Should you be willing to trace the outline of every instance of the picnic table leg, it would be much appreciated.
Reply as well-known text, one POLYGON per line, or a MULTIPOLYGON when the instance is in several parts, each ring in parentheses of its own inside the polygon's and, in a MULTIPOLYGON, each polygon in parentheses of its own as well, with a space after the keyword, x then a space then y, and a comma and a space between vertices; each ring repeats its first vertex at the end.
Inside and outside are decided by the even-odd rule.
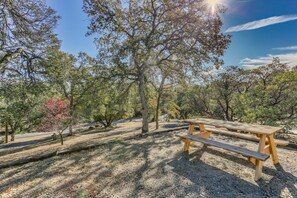
MULTIPOLYGON (((255 177, 255 181, 256 181, 261 178, 262 174, 262 172, 263 162, 260 160, 256 160, 256 164, 255 177)), ((266 140, 266 135, 262 134, 261 136, 260 134, 260 138, 258 152, 259 152, 263 153, 264 151, 265 144, 266 140)))
POLYGON ((268 148, 270 148, 270 152, 272 157, 272 160, 273 164, 278 164, 279 162, 276 149, 276 146, 273 135, 269 135, 268 138, 268 142, 270 147, 268 148))
POLYGON ((189 134, 193 135, 195 126, 192 122, 191 124, 190 122, 188 130, 188 134, 189 134))
POLYGON ((184 140, 184 152, 189 152, 190 142, 190 140, 184 140))
MULTIPOLYGON (((184 152, 189 152, 190 145, 191 141, 189 140, 184 140, 184 152)), ((193 135, 195 126, 192 122, 191 124, 190 122, 188 130, 188 134, 189 134, 193 135)))
POLYGON ((197 134, 198 137, 204 138, 208 138, 211 134, 211 132, 207 131, 204 126, 204 124, 200 124, 199 122, 198 126, 199 126, 200 133, 197 134))

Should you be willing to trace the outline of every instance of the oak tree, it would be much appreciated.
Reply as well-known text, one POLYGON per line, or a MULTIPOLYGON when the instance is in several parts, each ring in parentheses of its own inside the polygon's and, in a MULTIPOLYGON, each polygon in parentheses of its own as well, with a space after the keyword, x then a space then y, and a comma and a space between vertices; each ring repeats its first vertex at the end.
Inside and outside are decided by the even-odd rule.
POLYGON ((99 50, 99 56, 104 64, 110 67, 117 67, 120 75, 124 75, 128 78, 137 82, 142 108, 142 132, 148 132, 148 110, 147 97, 145 91, 149 76, 150 70, 161 65, 167 65, 171 63, 186 70, 189 70, 188 74, 199 72, 202 66, 206 63, 220 65, 222 61, 218 58, 222 56, 229 42, 229 36, 222 34, 220 30, 222 23, 218 15, 212 15, 205 1, 199 0, 184 0, 180 1, 156 0, 145 0, 141 1, 135 0, 84 0, 83 10, 87 13, 91 20, 88 34, 94 34, 98 37, 97 42, 99 50))
POLYGON ((56 36, 53 32, 53 29, 56 25, 58 17, 53 9, 46 5, 45 0, 1 0, 0 3, 0 74, 9 73, 15 73, 27 76, 31 76, 38 68, 35 64, 39 59, 43 58, 46 47, 60 44, 56 36))

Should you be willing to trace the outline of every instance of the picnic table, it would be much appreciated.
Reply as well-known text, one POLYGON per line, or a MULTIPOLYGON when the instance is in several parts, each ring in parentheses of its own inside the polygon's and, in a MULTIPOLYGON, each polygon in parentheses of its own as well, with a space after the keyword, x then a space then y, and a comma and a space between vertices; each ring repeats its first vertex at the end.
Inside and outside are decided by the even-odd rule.
POLYGON ((201 118, 197 119, 193 119, 185 120, 183 121, 189 124, 188 135, 178 135, 184 143, 184 151, 188 153, 190 146, 191 142, 196 141, 204 144, 221 148, 238 153, 248 158, 248 160, 256 166, 255 171, 255 180, 261 179, 262 174, 262 170, 264 160, 265 162, 270 156, 274 165, 279 163, 276 147, 276 145, 286 146, 289 142, 282 140, 278 140, 274 138, 276 133, 282 131, 283 127, 275 127, 263 125, 243 123, 211 119, 201 118), (248 149, 208 139, 212 133, 230 136, 237 138, 246 139, 254 141, 258 141, 258 147, 257 151, 253 151, 248 149), (197 134, 195 131, 195 126, 199 126, 199 131, 197 134))

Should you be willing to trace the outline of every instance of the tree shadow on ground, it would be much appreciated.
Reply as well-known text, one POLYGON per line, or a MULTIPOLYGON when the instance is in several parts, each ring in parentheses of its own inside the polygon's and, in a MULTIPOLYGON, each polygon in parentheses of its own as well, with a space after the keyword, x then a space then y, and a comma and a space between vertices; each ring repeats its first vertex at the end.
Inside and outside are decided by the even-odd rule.
MULTIPOLYGON (((179 139, 173 137, 174 133, 167 134, 157 134, 152 137, 140 138, 130 141, 120 141, 88 150, 62 156, 58 156, 41 161, 11 168, 10 169, 0 170, 0 192, 9 191, 11 187, 16 188, 26 182, 32 183, 20 189, 15 197, 34 197, 48 194, 50 196, 77 197, 80 192, 85 192, 89 197, 93 197, 97 196, 101 197, 121 195, 123 197, 179 197, 190 196, 195 197, 199 196, 210 197, 259 197, 280 196, 282 189, 287 188, 293 197, 297 194, 294 185, 297 181, 296 177, 289 173, 283 170, 281 166, 276 169, 264 167, 264 173, 273 177, 268 181, 263 180, 256 183, 252 182, 234 175, 200 160, 204 152, 210 153, 220 157, 226 158, 233 163, 239 163, 247 166, 253 168, 245 159, 206 147, 189 154, 185 154, 181 152, 182 145, 179 139)), ((193 148, 201 148, 201 146, 193 146, 193 148)))
POLYGON ((257 181, 257 183, 261 189, 262 188, 269 190, 271 192, 272 196, 276 196, 274 195, 280 196, 282 192, 282 191, 286 190, 289 191, 292 196, 293 197, 297 197, 297 177, 296 177, 290 173, 284 170, 280 163, 275 165, 276 170, 267 168, 268 167, 264 167, 264 172, 269 174, 274 175, 272 179, 267 182, 265 180, 261 180, 257 181))
POLYGON ((261 179, 257 181, 257 185, 242 179, 237 176, 228 173, 223 170, 207 164, 204 162, 199 160, 205 151, 206 152, 229 160, 233 163, 238 163, 247 167, 254 169, 255 167, 245 159, 216 150, 215 150, 204 145, 202 149, 190 154, 183 153, 177 154, 176 158, 168 163, 168 165, 173 167, 174 172, 191 180, 195 185, 194 189, 191 186, 189 190, 199 194, 201 189, 210 197, 226 196, 230 197, 243 195, 249 197, 280 197, 283 190, 287 189, 290 193, 292 197, 297 197, 297 190, 295 186, 297 183, 297 177, 288 172, 285 171, 280 164, 275 165, 275 169, 263 166, 263 173, 272 176, 272 178, 268 180, 261 179), (188 172, 183 170, 188 169, 188 172))
POLYGON ((169 162, 168 165, 172 167, 172 171, 176 173, 180 177, 186 178, 191 181, 191 185, 187 186, 185 190, 188 194, 196 194, 197 196, 216 197, 237 197, 250 196, 255 197, 257 196, 262 197, 266 196, 265 191, 260 190, 258 186, 253 184, 234 175, 228 173, 220 169, 213 166, 207 164, 201 161, 197 160, 197 157, 201 156, 201 152, 198 152, 197 155, 187 155, 183 154, 177 155, 175 159, 169 162))
POLYGON ((21 147, 37 144, 50 141, 51 140, 53 139, 51 137, 47 137, 45 138, 34 140, 26 141, 22 142, 18 142, 2 145, 1 144, 0 149, 4 149, 11 148, 21 147))
MULTIPOLYGON (((70 192, 66 196, 76 197, 79 189, 75 190, 76 191, 70 190, 74 185, 89 177, 90 175, 95 174, 100 174, 100 170, 103 166, 98 161, 95 166, 91 166, 85 165, 86 159, 74 155, 66 160, 63 160, 63 156, 58 156, 54 157, 41 161, 37 162, 29 163, 24 166, 18 166, 14 168, 7 174, 2 179, 7 181, 0 183, 0 192, 5 192, 6 191, 13 187, 17 187, 22 184, 26 182, 31 182, 38 181, 38 185, 27 185, 17 192, 17 197, 36 197, 45 193, 45 192, 49 192, 54 193, 51 195, 58 195, 61 193, 70 192), (50 187, 46 181, 54 178, 57 177, 58 184, 54 184, 50 187), (67 170, 71 167, 77 167, 80 173, 76 172, 72 173, 67 170), (19 176, 18 173, 22 173, 19 176)), ((94 155, 86 155, 89 159, 86 161, 93 159, 94 155)))
POLYGON ((186 129, 188 125, 186 124, 174 123, 172 124, 165 124, 161 127, 167 129, 169 129, 179 127, 183 127, 183 125, 186 129))
POLYGON ((109 132, 114 129, 107 129, 101 128, 103 129, 97 129, 86 131, 79 132, 76 134, 82 135, 86 135, 93 134, 102 133, 109 132))

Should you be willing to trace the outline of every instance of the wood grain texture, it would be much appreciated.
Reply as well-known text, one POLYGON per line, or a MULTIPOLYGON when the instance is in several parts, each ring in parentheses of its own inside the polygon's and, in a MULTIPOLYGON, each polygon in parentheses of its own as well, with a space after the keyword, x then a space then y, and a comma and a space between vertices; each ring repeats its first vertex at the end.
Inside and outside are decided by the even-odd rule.
POLYGON ((188 132, 189 134, 193 134, 195 130, 195 125, 191 123, 189 125, 188 132))
MULTIPOLYGON (((257 159, 256 162, 255 178, 255 181, 259 180, 261 178, 262 174, 263 160, 260 160, 256 158, 257 159)), ((259 153, 263 153, 265 148, 266 136, 265 134, 264 134, 260 136, 259 146, 258 151, 259 153)))
MULTIPOLYGON (((205 129, 210 132, 217 133, 215 134, 220 134, 224 135, 231 136, 239 138, 244 139, 255 141, 259 141, 259 137, 255 136, 254 134, 250 134, 235 132, 229 131, 226 129, 213 127, 205 126, 205 129)), ((287 146, 289 143, 289 141, 282 140, 276 139, 274 139, 274 141, 276 145, 287 146)), ((266 140, 266 143, 268 143, 268 140, 266 140)))
POLYGON ((270 135, 282 130, 284 128, 280 127, 275 127, 264 125, 252 124, 236 122, 232 122, 228 121, 211 119, 201 118, 197 118, 199 119, 192 119, 184 120, 184 122, 198 125, 199 124, 203 124, 217 127, 221 127, 234 130, 238 130, 257 134, 261 134, 270 135))
POLYGON ((252 157, 259 160, 264 161, 268 158, 269 158, 269 155, 265 154, 239 147, 223 143, 214 141, 209 139, 201 138, 198 137, 194 135, 177 135, 177 136, 182 138, 191 140, 199 142, 205 144, 221 148, 234 152, 238 153, 244 155, 242 156, 252 157))
POLYGON ((279 162, 277 154, 276 147, 273 135, 269 135, 268 137, 268 141, 270 146, 270 152, 272 156, 273 165, 274 164, 278 164, 279 162))

